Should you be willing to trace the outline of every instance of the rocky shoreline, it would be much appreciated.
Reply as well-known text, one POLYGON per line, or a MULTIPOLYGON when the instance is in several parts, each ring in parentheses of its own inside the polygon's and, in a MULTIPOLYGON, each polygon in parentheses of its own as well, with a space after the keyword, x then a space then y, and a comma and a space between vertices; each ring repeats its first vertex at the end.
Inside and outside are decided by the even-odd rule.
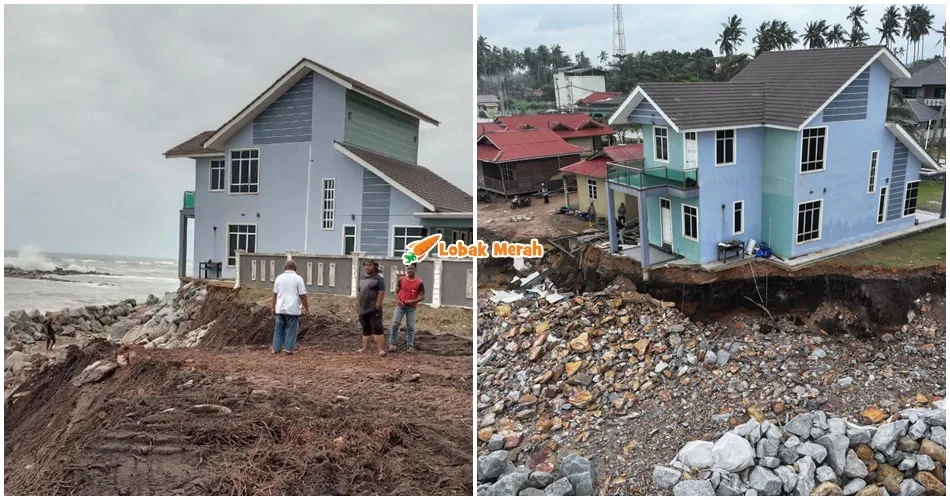
POLYGON ((182 287, 179 291, 167 294, 161 299, 151 295, 143 305, 131 298, 116 304, 64 309, 56 312, 14 311, 7 314, 4 319, 5 388, 15 386, 31 373, 41 369, 48 364, 61 362, 65 359, 66 347, 73 344, 82 347, 94 340, 105 340, 113 344, 140 345, 147 348, 197 347, 207 332, 208 326, 191 329, 191 320, 207 296, 206 286, 193 282, 182 287), (48 353, 45 349, 46 336, 42 327, 45 321, 50 321, 57 336, 56 348, 48 353))
POLYGON ((29 270, 11 266, 4 266, 4 277, 12 278, 31 279, 50 279, 51 276, 78 276, 83 275, 106 276, 113 276, 109 273, 92 271, 82 271, 70 270, 57 267, 52 270, 29 270))

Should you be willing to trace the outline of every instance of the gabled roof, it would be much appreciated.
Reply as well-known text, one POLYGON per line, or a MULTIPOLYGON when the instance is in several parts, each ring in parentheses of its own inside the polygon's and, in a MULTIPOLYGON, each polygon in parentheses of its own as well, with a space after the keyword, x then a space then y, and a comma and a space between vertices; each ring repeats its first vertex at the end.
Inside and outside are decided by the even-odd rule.
POLYGON ((203 145, 206 140, 213 135, 215 131, 205 131, 172 148, 164 153, 165 158, 195 158, 200 157, 223 156, 223 151, 204 148, 203 145))
POLYGON ((889 69, 892 76, 910 76, 905 67, 884 47, 873 46, 767 52, 757 57, 730 82, 678 83, 662 83, 640 84, 608 121, 611 125, 621 119, 625 120, 636 106, 646 98, 677 131, 750 125, 762 125, 799 130, 809 122, 848 85, 875 61, 879 61, 889 69))
POLYGON ((593 104, 595 103, 602 104, 601 100, 602 101, 606 101, 613 97, 622 95, 622 92, 593 92, 592 94, 579 100, 578 103, 585 104, 593 104))
POLYGON ((568 143, 551 130, 547 129, 537 130, 511 130, 491 132, 484 135, 477 140, 477 156, 479 160, 489 162, 501 162, 573 155, 586 151, 585 148, 568 143))
POLYGON ((898 124, 894 123, 886 123, 885 126, 921 163, 922 169, 937 170, 941 170, 939 165, 921 146, 911 135, 898 124))
POLYGON ((472 213, 472 197, 453 184, 423 166, 413 164, 384 155, 347 143, 334 142, 334 146, 337 150, 383 179, 393 186, 431 211, 443 212, 472 213))
POLYGON ((612 161, 620 162, 643 158, 643 144, 626 144, 606 147, 589 158, 561 168, 560 172, 601 179, 606 179, 607 163, 612 161))
POLYGON ((891 86, 899 88, 918 88, 927 85, 932 85, 937 86, 942 85, 946 86, 946 59, 940 58, 916 70, 915 70, 910 78, 901 78, 893 81, 891 86))
POLYGON ((937 120, 941 119, 941 113, 936 109, 914 99, 907 99, 905 105, 915 116, 918 123, 926 122, 932 120, 937 120))
POLYGON ((496 123, 478 123, 476 129, 476 139, 487 133, 496 131, 505 130, 505 127, 496 123))
POLYGON ((484 95, 477 95, 477 104, 490 103, 496 103, 496 104, 500 103, 499 99, 496 95, 492 94, 488 94, 484 95))
POLYGON ((355 91, 423 121, 439 126, 439 122, 414 108, 382 92, 327 67, 305 58, 303 58, 279 78, 275 82, 232 118, 216 130, 214 134, 206 140, 203 146, 210 149, 220 149, 229 137, 248 124, 296 83, 312 71, 329 79, 349 90, 355 91))
POLYGON ((589 137, 614 134, 613 129, 606 125, 597 122, 587 115, 582 113, 575 113, 571 114, 518 115, 498 117, 494 122, 506 127, 508 130, 545 129, 554 130, 561 138, 589 137))

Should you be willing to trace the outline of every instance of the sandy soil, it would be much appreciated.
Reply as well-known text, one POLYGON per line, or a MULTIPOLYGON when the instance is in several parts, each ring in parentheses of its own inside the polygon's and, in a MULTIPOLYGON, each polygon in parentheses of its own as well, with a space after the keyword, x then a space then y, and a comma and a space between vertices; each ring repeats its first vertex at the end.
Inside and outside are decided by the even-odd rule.
MULTIPOLYGON (((501 237, 510 241, 522 241, 534 238, 542 238, 546 239, 579 234, 589 228, 587 222, 577 216, 556 214, 556 211, 565 203, 563 194, 550 196, 550 204, 544 206, 542 198, 532 198, 532 206, 512 210, 509 202, 479 203, 477 207, 479 227, 489 228, 501 237), (508 221, 512 216, 523 216, 532 217, 531 221, 508 221)), ((570 193, 570 202, 572 206, 577 206, 577 193, 570 193)))

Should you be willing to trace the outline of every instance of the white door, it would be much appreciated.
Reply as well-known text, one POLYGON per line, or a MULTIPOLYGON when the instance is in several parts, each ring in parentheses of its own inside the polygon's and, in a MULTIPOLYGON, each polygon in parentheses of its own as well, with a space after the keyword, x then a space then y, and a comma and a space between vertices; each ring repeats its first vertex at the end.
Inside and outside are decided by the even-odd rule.
POLYGON ((671 204, 669 200, 660 198, 661 231, 662 237, 662 243, 664 247, 672 247, 672 227, 671 204))
POLYGON ((697 137, 695 132, 688 132, 684 134, 685 146, 685 170, 692 170, 698 168, 698 154, 697 137))

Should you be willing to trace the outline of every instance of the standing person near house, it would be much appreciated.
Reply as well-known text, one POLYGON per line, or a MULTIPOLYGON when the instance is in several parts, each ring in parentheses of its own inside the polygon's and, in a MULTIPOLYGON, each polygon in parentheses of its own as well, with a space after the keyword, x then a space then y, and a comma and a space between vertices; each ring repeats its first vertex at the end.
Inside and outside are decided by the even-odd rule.
POLYGON ((406 343, 408 352, 414 352, 415 316, 417 305, 424 300, 425 289, 423 281, 415 275, 416 271, 416 263, 406 266, 406 274, 398 279, 394 294, 397 302, 389 337, 389 351, 395 351, 398 330, 404 315, 406 319, 406 343))
POLYGON ((296 349, 296 342, 299 325, 300 315, 309 313, 309 307, 306 288, 303 278, 296 273, 297 266, 294 260, 287 260, 284 266, 284 272, 275 279, 272 300, 272 310, 275 315, 275 326, 271 353, 278 354, 282 350, 287 355, 293 354, 296 349))
POLYGON ((379 356, 386 356, 384 330, 382 322, 382 309, 385 296, 385 283, 378 271, 378 263, 372 259, 366 259, 364 263, 364 273, 359 282, 358 287, 357 313, 362 329, 362 347, 357 352, 362 353, 369 352, 370 347, 369 340, 371 336, 375 338, 379 356))
POLYGON ((626 224, 626 209, 625 205, 622 201, 617 211, 619 224, 621 228, 626 224))
POLYGON ((591 201, 587 211, 587 216, 589 224, 589 227, 593 227, 596 220, 596 212, 595 207, 593 201, 591 201))
POLYGON ((544 204, 549 204, 549 193, 548 188, 547 188, 545 183, 541 183, 541 192, 543 196, 544 202, 544 204))

